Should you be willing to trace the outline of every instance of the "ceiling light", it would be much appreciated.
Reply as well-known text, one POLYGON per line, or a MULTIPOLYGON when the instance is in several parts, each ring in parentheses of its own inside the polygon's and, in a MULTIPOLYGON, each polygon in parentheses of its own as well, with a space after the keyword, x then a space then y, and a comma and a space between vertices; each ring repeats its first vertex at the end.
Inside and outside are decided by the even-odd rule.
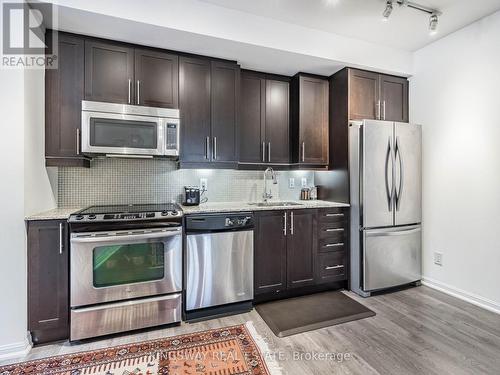
POLYGON ((386 3, 386 7, 383 13, 383 21, 387 21, 392 12, 393 8, 393 1, 391 0, 387 0, 386 3))
POLYGON ((434 35, 437 33, 438 23, 438 18, 437 14, 434 13, 430 15, 429 22, 429 31, 430 35, 434 35))

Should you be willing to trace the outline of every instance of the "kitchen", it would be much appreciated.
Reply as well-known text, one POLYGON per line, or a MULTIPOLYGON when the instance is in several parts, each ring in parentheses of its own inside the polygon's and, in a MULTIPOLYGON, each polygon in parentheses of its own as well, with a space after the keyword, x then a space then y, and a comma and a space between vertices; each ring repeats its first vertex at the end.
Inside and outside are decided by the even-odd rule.
MULTIPOLYGON (((474 373, 475 364, 461 368, 457 358, 470 355, 484 373, 494 373, 493 353, 499 349, 498 312, 492 272, 465 274, 459 253, 463 246, 455 239, 462 209, 449 189, 480 195, 479 187, 465 180, 461 167, 477 178, 481 176, 461 154, 461 148, 482 161, 495 138, 480 137, 471 151, 467 123, 480 110, 485 114, 484 103, 443 84, 443 93, 436 93, 436 73, 455 82, 434 59, 435 48, 449 49, 449 60, 457 57, 456 47, 480 28, 484 34, 473 61, 488 70, 497 57, 484 43, 498 35, 498 7, 492 1, 465 20, 466 12, 438 2, 432 7, 377 1, 365 8, 337 2, 316 4, 311 11, 339 12, 339 23, 349 10, 368 14, 379 27, 411 19, 407 40, 414 50, 378 45, 390 58, 371 54, 367 42, 339 48, 337 58, 293 52, 283 39, 281 48, 237 42, 237 29, 232 40, 179 31, 187 25, 160 27, 154 14, 116 15, 104 6, 100 11, 76 1, 71 4, 54 4, 58 20, 46 29, 45 42, 57 55, 58 68, 7 72, 6 79, 25 89, 8 100, 21 102, 24 135, 3 150, 23 144, 24 160, 5 167, 12 181, 21 180, 23 188, 16 192, 15 183, 5 187, 22 225, 20 257, 9 253, 11 268, 4 271, 6 280, 23 280, 12 288, 12 308, 4 310, 5 338, 0 344, 0 357, 7 364, 37 359, 41 364, 78 357, 81 352, 121 347, 129 351, 138 342, 173 344, 179 336, 189 341, 206 331, 218 336, 207 344, 225 342, 237 353, 255 352, 245 366, 266 373, 430 373, 430 367, 414 353, 425 353, 444 373, 474 373), (448 124, 432 96, 449 111, 465 98, 472 103, 461 118, 451 116, 459 125, 447 144, 437 123, 448 124), (352 354, 351 360, 293 360, 295 353, 352 354), (420 335, 417 320, 423 319, 426 329, 441 331, 439 339, 424 331, 421 342, 413 345, 407 335, 420 335), (430 39, 426 32, 411 39, 422 22, 435 30, 434 15, 439 16, 438 34, 430 39), (461 25, 447 24, 447 14, 464 17, 461 25), (383 353, 379 361, 367 352, 374 345, 383 353), (473 341, 483 348, 481 356, 471 350, 473 341), (449 214, 446 225, 435 206, 449 214), (399 346, 397 359, 387 354, 399 346), (108 25, 98 32, 89 25, 108 25), (442 159, 455 156, 456 165, 442 159), (355 57, 365 47, 364 58, 355 57), (473 333, 472 343, 463 339, 473 333)), ((186 2, 174 10, 188 22, 205 13, 214 20, 223 15, 278 27, 277 14, 280 4, 268 7, 269 18, 254 14, 260 10, 240 3, 240 10, 216 0, 186 2)), ((486 257, 471 262, 478 269, 488 269, 495 258, 491 243, 477 242, 478 252, 486 257)), ((466 62, 454 68, 479 95, 495 81, 471 81, 466 62)), ((184 347, 125 357, 143 363, 151 355, 181 352, 184 347)), ((196 366, 219 366, 230 373, 246 373, 213 360, 196 366)), ((463 230, 469 244, 485 234, 474 224, 472 238, 463 230)), ((116 364, 92 361, 80 370, 116 364)), ((470 207, 474 223, 480 215, 479 207, 470 207)), ((141 371, 140 365, 118 371, 141 371)), ((288 14, 302 8, 298 0, 288 14)), ((138 11, 129 3, 122 11, 138 11)), ((489 196, 485 189, 478 206, 489 196)), ((8 221, 4 229, 18 225, 8 221)))

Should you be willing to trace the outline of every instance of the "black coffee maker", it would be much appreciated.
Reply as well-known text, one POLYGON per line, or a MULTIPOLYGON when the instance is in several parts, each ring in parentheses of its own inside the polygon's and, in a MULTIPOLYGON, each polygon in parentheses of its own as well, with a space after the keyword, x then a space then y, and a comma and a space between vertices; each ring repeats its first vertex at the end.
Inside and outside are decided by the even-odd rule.
POLYGON ((200 204, 200 190, 198 187, 194 186, 185 186, 184 189, 184 200, 183 205, 188 206, 195 206, 200 204))

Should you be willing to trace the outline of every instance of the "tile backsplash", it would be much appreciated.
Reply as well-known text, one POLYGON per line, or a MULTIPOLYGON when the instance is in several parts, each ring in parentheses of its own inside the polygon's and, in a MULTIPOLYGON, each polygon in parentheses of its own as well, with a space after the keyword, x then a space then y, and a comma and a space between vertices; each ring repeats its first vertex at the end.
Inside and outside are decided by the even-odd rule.
MULTIPOLYGON (((58 175, 58 207, 73 207, 95 205, 112 204, 156 203, 173 201, 181 202, 184 185, 200 185, 200 178, 206 178, 208 183, 208 190, 205 196, 212 202, 237 201, 256 201, 261 200, 264 187, 263 171, 248 171, 205 169, 178 169, 175 162, 161 159, 147 160, 99 158, 92 161, 91 169, 64 167, 60 167, 58 175)), ((270 184, 273 194, 273 199, 286 200, 300 199, 301 179, 306 177, 308 186, 313 186, 314 173, 309 171, 278 171, 278 185, 270 184), (289 178, 295 178, 295 188, 289 188, 289 178)))

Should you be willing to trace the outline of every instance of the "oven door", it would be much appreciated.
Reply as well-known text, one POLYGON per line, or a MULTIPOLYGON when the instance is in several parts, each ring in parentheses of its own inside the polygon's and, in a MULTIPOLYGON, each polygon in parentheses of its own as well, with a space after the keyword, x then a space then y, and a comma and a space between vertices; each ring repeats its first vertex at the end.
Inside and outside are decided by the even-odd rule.
POLYGON ((143 116, 102 112, 82 111, 82 152, 92 154, 129 155, 163 156, 166 152, 164 119, 160 117, 143 116))
POLYGON ((157 295, 182 291, 182 227, 176 228, 165 228, 112 232, 72 233, 71 238, 70 263, 70 293, 71 307, 83 306, 140 297, 157 295))

